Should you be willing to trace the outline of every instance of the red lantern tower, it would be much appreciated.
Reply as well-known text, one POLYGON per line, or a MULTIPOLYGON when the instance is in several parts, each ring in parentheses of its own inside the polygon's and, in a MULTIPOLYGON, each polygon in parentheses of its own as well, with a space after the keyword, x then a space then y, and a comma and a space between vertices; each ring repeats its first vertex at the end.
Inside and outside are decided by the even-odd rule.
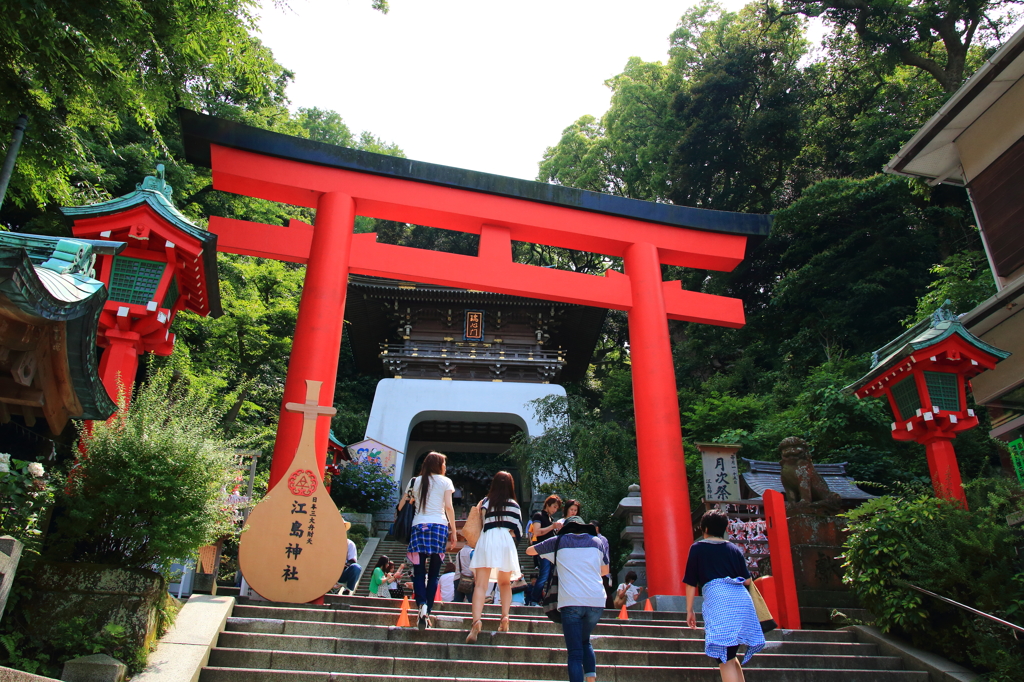
POLYGON ((87 206, 61 208, 63 214, 73 221, 72 232, 79 238, 127 242, 127 249, 115 256, 101 256, 96 266, 97 276, 107 287, 109 295, 100 317, 97 345, 104 349, 99 368, 102 381, 110 396, 117 401, 120 383, 124 388, 125 401, 129 400, 141 353, 152 352, 158 355, 168 355, 173 351, 174 335, 168 331, 177 313, 185 308, 203 316, 221 314, 216 257, 216 235, 194 225, 177 210, 171 201, 172 187, 165 182, 163 165, 157 165, 157 177, 146 177, 136 190, 124 196, 87 206))
POLYGON ((966 508, 966 502, 952 441, 958 433, 977 426, 978 420, 973 409, 967 409, 965 381, 991 368, 1011 354, 991 346, 969 332, 946 307, 951 303, 947 301, 927 320, 923 321, 873 354, 871 371, 848 388, 859 398, 885 396, 893 412, 892 435, 896 440, 917 442, 925 445, 935 496, 958 500, 966 508))

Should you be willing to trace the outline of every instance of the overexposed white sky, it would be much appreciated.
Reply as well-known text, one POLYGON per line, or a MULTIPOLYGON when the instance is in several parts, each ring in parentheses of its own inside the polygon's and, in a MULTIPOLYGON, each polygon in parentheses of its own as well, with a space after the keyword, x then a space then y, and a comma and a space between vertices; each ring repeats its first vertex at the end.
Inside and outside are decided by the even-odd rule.
MULTIPOLYGON (((562 130, 583 114, 599 116, 608 108, 610 93, 603 81, 621 72, 630 56, 665 62, 669 38, 681 16, 696 0, 520 0, 514 3, 491 0, 391 0, 387 16, 371 9, 369 0, 289 0, 289 9, 264 0, 260 27, 262 40, 272 49, 278 61, 297 74, 288 91, 293 107, 318 107, 337 111, 356 135, 363 129, 400 146, 409 158, 533 180, 545 148, 557 144, 562 130)), ((721 0, 726 9, 742 8, 743 0, 721 0)))

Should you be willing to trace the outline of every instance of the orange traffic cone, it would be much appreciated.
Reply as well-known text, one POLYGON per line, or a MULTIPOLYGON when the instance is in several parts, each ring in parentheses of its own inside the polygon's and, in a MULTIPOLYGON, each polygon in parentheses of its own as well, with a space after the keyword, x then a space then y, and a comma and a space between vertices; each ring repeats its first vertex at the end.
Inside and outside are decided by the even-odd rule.
POLYGON ((411 627, 410 621, 408 616, 408 612, 410 605, 407 595, 403 600, 399 617, 396 626, 399 627, 411 627))
POLYGON ((647 598, 645 606, 644 611, 654 611, 654 609, 649 598, 647 598))
POLYGON ((617 619, 624 620, 629 620, 626 607, 627 606, 623 605, 617 618, 617 619))

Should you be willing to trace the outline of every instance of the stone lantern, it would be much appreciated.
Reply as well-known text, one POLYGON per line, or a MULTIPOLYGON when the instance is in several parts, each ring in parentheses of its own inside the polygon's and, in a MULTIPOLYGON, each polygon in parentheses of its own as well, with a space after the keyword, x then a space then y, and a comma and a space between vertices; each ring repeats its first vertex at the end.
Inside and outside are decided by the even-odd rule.
POLYGON ((925 445, 934 491, 937 496, 957 500, 966 508, 966 502, 952 441, 958 433, 977 426, 978 419, 973 409, 967 407, 965 382, 982 372, 993 368, 1011 353, 991 346, 969 332, 947 308, 949 300, 927 320, 923 321, 873 354, 871 369, 865 376, 847 388, 859 398, 886 397, 893 412, 892 435, 896 440, 917 442, 925 445))
POLYGON ((631 570, 636 572, 638 577, 637 584, 646 586, 646 559, 644 546, 643 519, 639 484, 629 485, 627 496, 620 501, 612 517, 617 518, 626 518, 627 526, 621 531, 620 538, 633 543, 633 548, 618 577, 618 582, 622 583, 627 572, 631 570))
POLYGON ((169 327, 180 310, 189 310, 203 316, 221 314, 216 255, 217 235, 192 224, 171 202, 172 189, 164 179, 164 166, 157 165, 157 177, 148 177, 130 194, 92 205, 60 208, 72 222, 72 231, 77 238, 126 242, 128 247, 117 255, 101 255, 97 263, 97 277, 107 286, 108 298, 100 317, 96 344, 105 350, 100 362, 100 375, 109 395, 117 401, 120 384, 129 400, 141 354, 148 352, 170 356, 175 341, 169 327))

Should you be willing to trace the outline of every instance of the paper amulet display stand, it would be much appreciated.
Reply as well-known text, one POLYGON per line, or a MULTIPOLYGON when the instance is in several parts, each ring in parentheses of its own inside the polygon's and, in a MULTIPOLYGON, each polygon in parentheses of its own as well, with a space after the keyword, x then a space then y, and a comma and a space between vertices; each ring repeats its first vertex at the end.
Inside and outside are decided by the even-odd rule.
POLYGON ((320 415, 333 415, 336 409, 318 405, 321 382, 306 380, 306 403, 288 403, 285 409, 304 414, 300 442, 289 471, 251 511, 246 530, 240 535, 239 564, 246 581, 261 597, 278 602, 305 603, 322 597, 336 584, 343 570, 347 553, 347 535, 344 521, 325 487, 317 463, 314 443, 317 419, 320 415))

